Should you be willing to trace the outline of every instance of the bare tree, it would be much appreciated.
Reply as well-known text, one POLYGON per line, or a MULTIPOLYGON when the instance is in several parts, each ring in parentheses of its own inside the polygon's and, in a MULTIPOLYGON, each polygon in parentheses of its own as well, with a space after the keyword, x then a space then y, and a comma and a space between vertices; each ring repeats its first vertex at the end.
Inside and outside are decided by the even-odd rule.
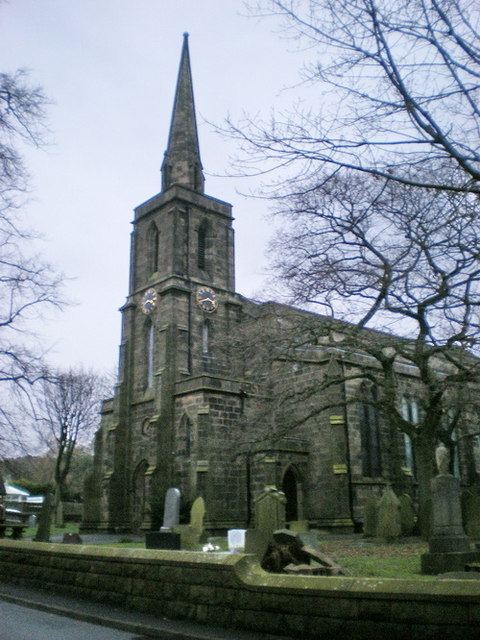
POLYGON ((302 109, 299 105, 289 114, 273 114, 270 123, 249 117, 241 124, 229 123, 229 133, 238 139, 249 155, 243 165, 262 166, 262 172, 290 166, 294 179, 316 176, 319 182, 344 168, 398 181, 404 184, 442 190, 480 192, 480 42, 479 29, 480 11, 476 3, 466 0, 261 0, 249 3, 256 14, 273 17, 282 24, 286 36, 297 40, 312 60, 304 69, 305 80, 318 88, 314 107, 302 109), (445 173, 415 173, 425 161, 451 164, 452 171, 445 173))
POLYGON ((62 305, 59 290, 61 279, 46 262, 32 251, 32 242, 37 236, 26 228, 22 220, 22 215, 28 190, 29 177, 20 152, 21 144, 28 144, 38 147, 45 142, 45 113, 46 99, 42 89, 29 84, 26 72, 21 70, 13 74, 0 73, 0 387, 2 398, 0 405, 0 457, 19 451, 25 443, 25 435, 21 431, 14 410, 16 395, 27 393, 32 384, 42 376, 42 352, 34 342, 32 329, 45 309, 62 305))
POLYGON ((264 373, 258 368, 257 378, 263 379, 263 394, 274 399, 270 423, 265 416, 261 422, 270 426, 273 438, 291 430, 326 408, 324 391, 333 384, 362 378, 374 384, 381 392, 372 401, 385 420, 410 437, 416 454, 420 512, 426 528, 430 481, 434 474, 434 449, 440 440, 453 449, 458 427, 478 418, 477 388, 480 382, 480 266, 479 262, 480 222, 478 197, 472 194, 405 186, 397 182, 350 173, 337 175, 320 185, 314 184, 283 199, 276 212, 282 217, 281 230, 273 242, 274 269, 293 302, 322 310, 324 316, 290 311, 277 329, 268 325, 266 346, 262 353, 252 334, 260 335, 258 327, 244 340, 251 352, 247 360, 254 365, 256 356, 262 359, 264 373), (277 383, 283 376, 277 362, 291 366, 304 349, 319 349, 368 356, 368 363, 347 375, 343 374, 299 386, 277 383), (421 413, 415 423, 405 417, 400 402, 403 373, 406 367, 417 382, 421 413))
POLYGON ((100 403, 106 393, 106 384, 104 378, 92 372, 78 368, 65 371, 53 371, 46 374, 39 384, 34 387, 34 395, 30 394, 29 412, 32 422, 32 428, 36 433, 42 446, 48 450, 54 461, 53 481, 55 485, 55 502, 56 524, 62 524, 62 497, 76 447, 89 444, 98 425, 100 403))
POLYGON ((433 452, 438 439, 451 445, 452 435, 475 404, 475 389, 479 382, 479 260, 480 232, 478 195, 480 191, 480 65, 479 8, 464 0, 266 0, 255 3, 255 12, 280 18, 286 34, 305 46, 313 61, 304 68, 305 79, 322 93, 321 106, 273 116, 268 123, 253 119, 226 127, 245 152, 241 171, 251 174, 261 162, 261 174, 282 169, 282 173, 262 194, 272 199, 275 213, 281 216, 282 230, 273 243, 274 269, 291 302, 316 307, 327 315, 322 321, 297 325, 298 340, 310 333, 325 346, 335 347, 341 334, 342 348, 367 355, 376 364, 363 373, 382 389, 376 403, 385 418, 411 437, 416 450, 421 512, 426 514, 430 479, 434 471, 433 452), (399 369, 409 366, 421 385, 421 414, 417 425, 404 418, 399 403, 399 369))

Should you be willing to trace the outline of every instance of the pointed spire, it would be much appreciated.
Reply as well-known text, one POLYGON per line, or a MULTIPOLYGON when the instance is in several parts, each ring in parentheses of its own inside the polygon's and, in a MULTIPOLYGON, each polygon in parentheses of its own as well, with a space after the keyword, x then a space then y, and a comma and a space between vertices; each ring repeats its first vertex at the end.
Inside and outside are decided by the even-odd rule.
POLYGON ((161 169, 162 175, 162 189, 166 191, 172 184, 179 184, 203 193, 204 187, 204 178, 200 156, 195 110, 189 52, 188 43, 188 33, 183 33, 184 37, 172 115, 168 143, 161 169))

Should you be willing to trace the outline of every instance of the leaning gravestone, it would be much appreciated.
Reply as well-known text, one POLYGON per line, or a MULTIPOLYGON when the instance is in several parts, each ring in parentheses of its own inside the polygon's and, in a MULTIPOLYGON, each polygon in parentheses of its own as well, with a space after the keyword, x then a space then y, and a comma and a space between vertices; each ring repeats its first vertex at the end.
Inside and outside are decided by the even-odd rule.
POLYGON ((261 562, 262 569, 275 573, 286 573, 296 575, 345 575, 345 571, 331 558, 324 553, 315 545, 305 544, 300 534, 289 530, 279 530, 274 532, 273 538, 261 562))
POLYGON ((179 521, 180 505, 180 500, 181 494, 179 488, 170 488, 166 491, 164 510, 163 523, 160 531, 151 531, 146 533, 146 549, 180 549, 180 534, 174 531, 173 528, 178 525, 179 521))
POLYGON ((377 536, 389 541, 396 539, 401 535, 400 505, 399 500, 391 488, 387 486, 378 503, 378 511, 377 536))
POLYGON ((431 512, 431 536, 429 542, 429 552, 421 556, 422 574, 436 574, 454 571, 463 571, 467 563, 480 561, 480 553, 471 551, 469 539, 463 531, 460 498, 460 483, 454 476, 449 473, 449 453, 445 446, 441 445, 436 450, 437 465, 439 473, 431 482, 432 507, 431 512))

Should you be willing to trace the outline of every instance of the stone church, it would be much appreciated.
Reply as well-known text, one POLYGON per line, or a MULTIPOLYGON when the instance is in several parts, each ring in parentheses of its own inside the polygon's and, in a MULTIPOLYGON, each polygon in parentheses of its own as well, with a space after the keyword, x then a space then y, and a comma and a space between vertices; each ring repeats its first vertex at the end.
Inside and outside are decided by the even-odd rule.
MULTIPOLYGON (((202 495, 206 504, 206 526, 211 530, 248 526, 252 519, 256 497, 265 485, 274 484, 285 492, 288 520, 307 520, 316 527, 350 530, 361 520, 364 501, 371 492, 379 493, 392 480, 413 492, 415 483, 415 462, 410 440, 381 421, 371 405, 346 401, 359 395, 359 382, 330 385, 328 407, 301 421, 296 429, 279 430, 273 438, 261 429, 275 417, 275 391, 268 412, 262 405, 262 394, 248 381, 249 362, 241 362, 226 349, 247 319, 278 318, 284 313, 316 320, 313 314, 288 309, 274 303, 259 304, 235 293, 234 231, 231 204, 206 194, 198 139, 187 34, 183 44, 168 141, 161 169, 162 190, 135 209, 131 242, 129 291, 121 311, 122 317, 118 380, 113 398, 103 401, 101 425, 95 437, 94 471, 86 483, 84 530, 143 530, 160 527, 164 496, 169 487, 179 487, 185 514, 195 497, 202 495)), ((360 365, 357 355, 344 353, 336 357, 330 349, 297 349, 295 361, 287 363, 291 374, 282 384, 301 385, 360 365)), ((404 394, 401 399, 404 417, 414 422, 418 416, 414 375, 405 370, 404 394)))

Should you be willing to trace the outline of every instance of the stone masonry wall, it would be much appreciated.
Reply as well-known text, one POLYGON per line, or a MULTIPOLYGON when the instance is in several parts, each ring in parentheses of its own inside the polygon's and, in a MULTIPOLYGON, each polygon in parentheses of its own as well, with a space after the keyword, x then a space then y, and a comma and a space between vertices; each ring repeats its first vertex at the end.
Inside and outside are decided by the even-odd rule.
POLYGON ((478 638, 478 626, 480 622, 480 583, 474 580, 450 581, 294 576, 267 574, 253 561, 251 556, 133 549, 102 548, 3 540, 0 544, 0 580, 70 594, 76 597, 103 602, 164 617, 187 619, 206 624, 280 634, 298 638, 330 638, 338 635, 359 640, 369 640, 376 637, 394 640, 419 639, 472 640, 478 638))
POLYGON ((175 413, 176 453, 175 457, 176 479, 184 497, 191 502, 199 494, 206 500, 206 524, 215 529, 236 526, 245 523, 246 507, 244 461, 236 456, 234 445, 236 441, 238 425, 241 412, 241 402, 237 395, 202 389, 196 392, 183 394, 176 399, 175 413))

